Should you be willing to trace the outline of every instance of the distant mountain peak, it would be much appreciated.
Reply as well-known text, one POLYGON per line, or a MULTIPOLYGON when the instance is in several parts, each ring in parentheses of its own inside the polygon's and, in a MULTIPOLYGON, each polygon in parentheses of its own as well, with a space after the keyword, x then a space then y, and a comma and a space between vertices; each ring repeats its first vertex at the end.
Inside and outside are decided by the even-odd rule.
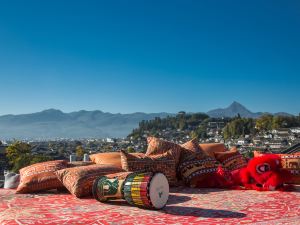
POLYGON ((256 118, 260 116, 262 114, 258 113, 254 113, 249 110, 244 106, 238 102, 237 101, 233 101, 227 108, 223 108, 212 110, 206 113, 211 117, 217 117, 215 118, 225 117, 234 117, 238 115, 239 115, 242 117, 252 118, 256 118))
POLYGON ((51 108, 49 109, 47 109, 40 112, 42 113, 64 113, 62 111, 57 109, 51 108))

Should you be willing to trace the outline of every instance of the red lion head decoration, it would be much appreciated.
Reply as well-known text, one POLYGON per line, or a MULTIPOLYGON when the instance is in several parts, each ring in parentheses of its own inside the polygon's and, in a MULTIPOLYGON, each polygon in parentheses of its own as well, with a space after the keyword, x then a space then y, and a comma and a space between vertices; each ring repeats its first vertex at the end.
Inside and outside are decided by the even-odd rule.
POLYGON ((243 168, 238 172, 234 178, 235 183, 243 186, 247 189, 253 189, 262 191, 284 190, 284 183, 288 182, 291 176, 290 172, 287 170, 282 168, 281 164, 281 160, 280 156, 273 154, 265 154, 265 155, 251 159, 248 163, 247 167, 243 168))

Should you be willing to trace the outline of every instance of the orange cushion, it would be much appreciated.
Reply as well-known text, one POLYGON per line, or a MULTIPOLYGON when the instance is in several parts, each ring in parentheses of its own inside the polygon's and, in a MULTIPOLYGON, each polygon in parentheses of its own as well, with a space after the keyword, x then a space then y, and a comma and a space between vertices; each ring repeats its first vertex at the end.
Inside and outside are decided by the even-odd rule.
POLYGON ((86 166, 95 164, 94 162, 90 161, 71 161, 73 162, 68 162, 67 165, 68 168, 82 166, 86 166))
POLYGON ((214 153, 217 152, 225 152, 227 149, 223 143, 202 143, 199 145, 202 150, 207 154, 212 157, 214 157, 214 153))
POLYGON ((157 154, 153 156, 139 156, 128 153, 124 151, 121 151, 121 154, 122 168, 127 171, 132 172, 159 172, 164 173, 168 180, 170 185, 173 186, 177 184, 176 171, 176 165, 174 156, 173 156, 171 151, 166 152, 162 154, 157 154))
POLYGON ((55 174, 55 171, 66 168, 67 166, 67 161, 61 160, 57 160, 53 161, 50 161, 38 163, 20 169, 20 183, 16 191, 16 193, 29 193, 33 192, 53 189, 58 188, 62 188, 63 184, 58 180, 55 174))
MULTIPOLYGON (((91 161, 97 164, 110 165, 114 165, 114 166, 122 168, 121 161, 121 157, 120 152, 108 152, 106 153, 98 153, 90 155, 90 157, 91 161)), ((143 153, 131 153, 134 155, 139 155, 143 156, 145 154, 143 153)))
POLYGON ((90 155, 90 157, 91 161, 97 164, 108 164, 116 166, 121 168, 121 157, 119 152, 108 152, 106 153, 99 153, 90 155))
POLYGON ((147 156, 158 155, 171 151, 173 156, 175 157, 176 167, 179 162, 182 148, 181 146, 172 142, 171 142, 154 137, 149 137, 147 138, 148 146, 147 151, 145 155, 147 156))
POLYGON ((90 196, 92 193, 92 187, 93 183, 97 177, 102 176, 108 174, 120 172, 125 171, 120 168, 112 165, 104 165, 94 164, 96 165, 82 166, 76 167, 63 169, 55 172, 58 178, 69 191, 70 193, 79 198, 82 197, 86 196, 90 196))
POLYGON ((224 167, 225 168, 229 170, 227 171, 232 171, 238 169, 240 169, 247 166, 247 161, 244 156, 240 154, 236 147, 233 147, 230 151, 222 152, 215 152, 214 155, 217 161, 218 160, 224 167))

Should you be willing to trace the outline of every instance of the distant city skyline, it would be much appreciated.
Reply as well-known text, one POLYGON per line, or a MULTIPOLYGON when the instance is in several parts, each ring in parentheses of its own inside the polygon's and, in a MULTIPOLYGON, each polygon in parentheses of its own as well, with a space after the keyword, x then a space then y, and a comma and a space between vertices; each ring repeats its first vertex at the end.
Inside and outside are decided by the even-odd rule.
POLYGON ((182 110, 189 112, 206 112, 213 109, 226 107, 234 101, 241 103, 253 112, 286 112, 297 115, 300 111, 299 99, 300 69, 300 1, 273 1, 269 0, 245 2, 235 1, 153 1, 145 2, 137 1, 123 2, 91 1, 85 4, 74 1, 53 1, 49 2, 33 1, 8 1, 0 3, 0 115, 32 113, 52 108, 68 112, 83 110, 99 110, 112 113, 153 112, 164 112, 175 113, 182 110))

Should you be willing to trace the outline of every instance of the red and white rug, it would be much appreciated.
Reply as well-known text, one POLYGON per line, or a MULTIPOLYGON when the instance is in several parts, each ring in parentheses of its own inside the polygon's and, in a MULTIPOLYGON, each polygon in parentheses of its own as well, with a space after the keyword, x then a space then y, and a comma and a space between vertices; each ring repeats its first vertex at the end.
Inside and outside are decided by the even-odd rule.
POLYGON ((20 194, 16 194, 11 190, 0 189, 0 225, 21 224, 85 224, 89 225, 94 224, 201 224, 246 224, 250 223, 261 224, 299 224, 300 218, 300 191, 290 192, 264 192, 237 190, 205 189, 195 189, 180 187, 178 188, 173 188, 167 206, 162 210, 157 211, 140 209, 136 207, 130 206, 123 200, 103 204, 93 199, 78 199, 67 193, 59 193, 20 194))

